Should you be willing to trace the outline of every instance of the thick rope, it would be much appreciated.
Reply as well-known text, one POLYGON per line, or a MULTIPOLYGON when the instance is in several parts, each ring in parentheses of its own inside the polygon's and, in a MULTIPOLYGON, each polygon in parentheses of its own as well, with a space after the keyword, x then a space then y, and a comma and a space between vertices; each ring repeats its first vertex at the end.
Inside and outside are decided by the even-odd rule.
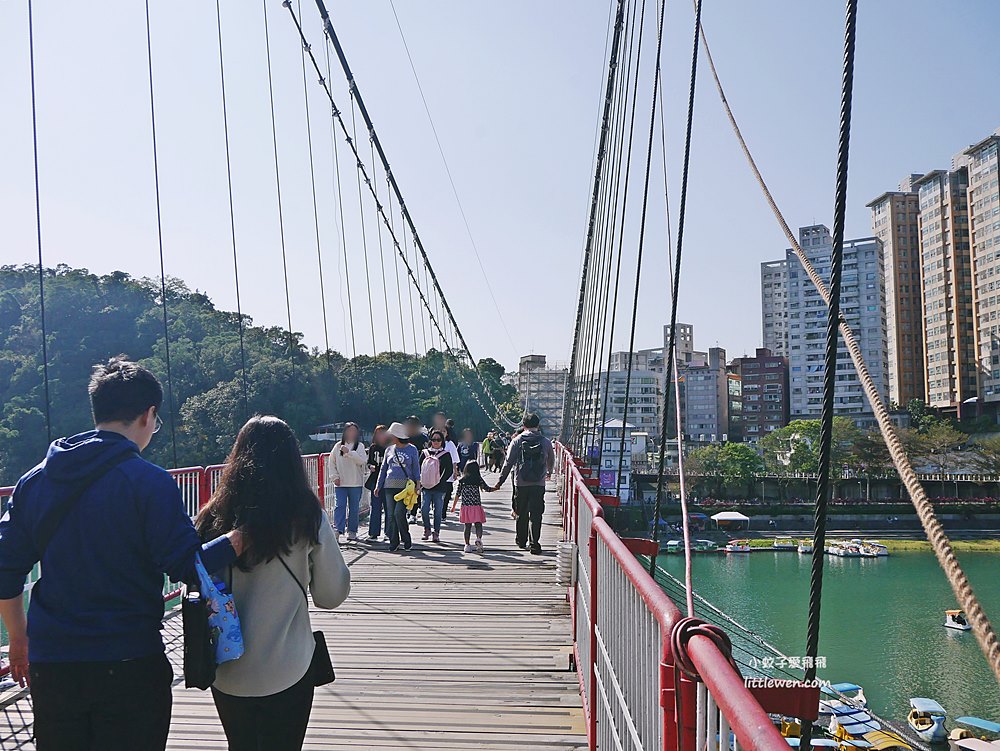
POLYGON ((153 164, 154 188, 156 212, 158 249, 160 273, 161 303, 164 330, 165 360, 167 383, 167 399, 169 414, 169 423, 174 467, 179 467, 176 436, 175 417, 175 408, 173 391, 168 318, 168 310, 163 241, 158 158, 153 71, 151 55, 151 30, 149 6, 149 0, 145 1, 146 44, 149 94, 150 101, 151 145, 153 164))
MULTIPOLYGON (((856 336, 842 316, 839 329, 899 476, 908 493, 930 543, 961 608, 966 613, 974 634, 996 678, 1000 683, 1000 642, 955 555, 948 538, 913 468, 891 419, 883 398, 869 372, 856 336)), ((764 196, 796 256, 825 303, 829 305, 830 295, 826 285, 809 260, 776 203, 750 151, 728 102, 702 28, 701 33, 706 55, 721 102, 742 150, 764 196)))
POLYGON ((28 27, 33 148, 34 184, 36 219, 36 234, 38 265, 38 277, 40 320, 44 386, 44 403, 48 444, 52 442, 51 401, 48 359, 45 302, 42 227, 40 197, 40 178, 38 145, 37 110, 32 0, 28 0, 28 27))

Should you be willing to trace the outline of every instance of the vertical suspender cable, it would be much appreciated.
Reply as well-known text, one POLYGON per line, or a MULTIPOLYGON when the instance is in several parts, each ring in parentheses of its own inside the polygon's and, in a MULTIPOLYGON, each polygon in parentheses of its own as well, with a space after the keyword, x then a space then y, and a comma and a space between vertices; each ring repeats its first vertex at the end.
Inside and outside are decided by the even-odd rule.
MULTIPOLYGON (((339 145, 336 136, 336 127, 335 120, 340 114, 332 104, 333 110, 333 117, 331 121, 331 139, 334 157, 334 164, 335 190, 337 198, 337 212, 339 219, 341 243, 342 243, 348 318, 352 351, 352 357, 357 357, 356 339, 354 325, 347 243, 343 203, 339 158, 339 145)), ((328 41, 324 41, 327 79, 329 82, 331 67, 328 41)))
MULTIPOLYGON (((315 168, 310 109, 305 56, 306 50, 301 48, 301 61, 304 98, 304 106, 309 162, 310 183, 313 214, 314 233, 320 290, 321 310, 323 321, 324 340, 326 357, 328 368, 332 368, 329 338, 325 289, 325 282, 323 270, 322 253, 316 185, 315 168)), ((286 285, 286 300, 289 292, 286 285)))
MULTIPOLYGON (((402 343, 402 353, 408 353, 406 336, 405 319, 399 272, 399 259, 398 254, 393 254, 396 286, 396 292, 398 307, 400 328, 402 343)), ((394 236, 395 230, 393 202, 392 190, 388 190, 389 209, 388 214, 390 222, 390 231, 394 236)), ((412 302, 412 290, 408 291, 412 302)), ((413 341, 415 350, 416 345, 415 336, 413 341)))
MULTIPOLYGON (((695 0, 694 34, 689 89, 684 151, 680 193, 676 253, 672 278, 671 311, 667 347, 664 353, 665 387, 669 388, 674 376, 678 297, 682 259, 684 233, 686 214, 693 118, 697 75, 702 6, 702 0, 695 0)), ((663 410, 658 460, 656 506, 656 524, 658 528, 664 484, 667 435, 668 431, 669 397, 664 400, 665 406, 663 410)), ((650 574, 655 572, 656 553, 650 560, 650 574)), ((679 399, 675 409, 680 410, 679 399)))
MULTIPOLYGON (((579 390, 576 380, 577 376, 580 336, 593 242, 593 238, 597 213, 604 159, 606 151, 616 73, 616 63, 624 20, 625 0, 618 0, 609 64, 600 137, 599 141, 587 234, 585 242, 583 263, 571 354, 566 384, 567 393, 577 394, 579 390)), ((566 399, 563 420, 563 441, 568 440, 571 432, 570 419, 571 399, 566 399)))
POLYGON ((157 229, 158 250, 160 271, 161 303, 163 320, 169 418, 173 463, 174 468, 180 466, 178 459, 175 422, 175 408, 173 391, 169 333, 167 291, 165 279, 164 248, 163 241, 158 158, 153 71, 151 55, 151 32, 149 0, 145 1, 146 44, 150 106, 151 138, 157 229))
POLYGON ((40 320, 44 385, 44 401, 47 437, 48 443, 52 442, 51 403, 47 343, 47 334, 45 310, 44 277, 40 189, 37 119, 37 107, 34 50, 33 17, 32 0, 28 0, 28 29, 32 120, 34 182, 36 217, 36 231, 40 320))
MULTIPOLYGON (((815 661, 818 651, 826 526, 832 464, 833 434, 837 357, 839 347, 840 297, 842 274, 851 124, 854 63, 856 40, 857 0, 846 0, 846 10, 839 138, 835 194, 833 244, 831 250, 830 299, 828 308, 823 388, 817 492, 815 508, 806 648, 806 656, 812 658, 805 672, 806 681, 814 679, 816 674, 815 661)), ((806 720, 803 724, 803 738, 810 739, 812 722, 806 720)))
MULTIPOLYGON (((388 344, 388 351, 393 352, 392 340, 391 323, 389 308, 388 291, 384 259, 384 250, 382 238, 382 223, 376 221, 383 292, 383 301, 385 310, 386 322, 386 332, 388 344)), ((374 146, 369 138, 370 142, 372 159, 372 184, 377 211, 382 208, 380 200, 378 197, 378 188, 377 169, 374 152, 374 146)))
POLYGON ((220 75, 227 175, 230 226, 233 251, 233 262, 237 309, 241 364, 241 376, 243 395, 243 402, 244 418, 249 417, 249 386, 247 376, 246 354, 244 328, 244 319, 242 313, 240 295, 238 258, 236 234, 231 162, 228 121, 223 46, 221 24, 221 13, 220 0, 216 0, 217 30, 220 75))
MULTIPOLYGON (((361 188, 362 174, 360 158, 357 171, 357 178, 363 255, 364 259, 366 284, 367 288, 373 351, 373 357, 378 356, 372 297, 365 225, 363 192, 361 188)), ((350 81, 350 92, 352 116, 352 140, 357 144, 357 131, 355 113, 354 83, 350 81)), ((371 179, 366 176, 366 180, 371 179)))
POLYGON ((269 39, 269 26, 267 12, 267 0, 262 0, 269 99, 275 179, 279 230, 283 273, 288 331, 288 357, 293 358, 293 331, 290 308, 286 244, 283 215, 282 195, 280 177, 273 90, 272 66, 269 39))
MULTIPOLYGON (((425 355, 428 349, 426 330, 426 324, 422 313, 418 314, 414 308, 412 302, 412 285, 407 285, 410 292, 410 302, 411 306, 410 310, 411 320, 414 324, 415 329, 415 319, 419 316, 420 322, 422 350, 425 355)), ((423 290, 420 286, 420 266, 418 262, 416 249, 414 247, 414 264, 420 297, 423 297, 423 290)), ((407 240, 409 234, 406 228, 405 221, 401 231, 403 238, 404 251, 408 257, 407 240)), ((401 206, 401 216, 406 212, 405 206, 401 206)), ((414 339, 416 338, 414 330, 414 339)))
MULTIPOLYGON (((626 380, 618 472, 616 480, 616 496, 621 496, 621 484, 626 446, 626 428, 634 360, 635 335, 646 227, 651 169, 660 76, 660 67, 658 63, 662 49, 662 33, 665 3, 660 6, 656 54, 655 59, 653 88, 644 180, 643 197, 639 229, 639 236, 628 354, 629 359, 626 380)), ((696 64, 692 68, 691 94, 689 118, 693 116, 693 95, 695 86, 696 64)), ((697 45, 695 51, 695 60, 697 60, 697 45)), ((697 27, 695 37, 697 43, 697 27)))

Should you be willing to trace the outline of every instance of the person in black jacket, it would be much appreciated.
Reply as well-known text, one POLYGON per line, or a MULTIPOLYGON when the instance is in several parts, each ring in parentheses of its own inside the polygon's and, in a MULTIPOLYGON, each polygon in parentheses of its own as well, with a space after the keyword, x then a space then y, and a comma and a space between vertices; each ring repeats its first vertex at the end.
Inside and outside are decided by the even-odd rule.
POLYGON ((429 435, 427 448, 421 453, 421 472, 422 498, 421 509, 424 528, 423 541, 433 539, 433 542, 440 542, 440 531, 448 485, 454 471, 454 461, 445 447, 446 435, 444 431, 432 430, 429 435), (433 506, 433 530, 431 526, 431 510, 433 506))
POLYGON ((370 515, 368 535, 364 542, 373 543, 379 541, 382 534, 383 517, 385 517, 385 534, 387 540, 392 521, 388 513, 388 505, 385 501, 385 495, 384 490, 378 493, 375 492, 380 471, 384 456, 389 443, 389 435, 386 426, 380 424, 374 429, 372 443, 368 450, 368 458, 367 465, 370 473, 363 486, 371 493, 370 515))

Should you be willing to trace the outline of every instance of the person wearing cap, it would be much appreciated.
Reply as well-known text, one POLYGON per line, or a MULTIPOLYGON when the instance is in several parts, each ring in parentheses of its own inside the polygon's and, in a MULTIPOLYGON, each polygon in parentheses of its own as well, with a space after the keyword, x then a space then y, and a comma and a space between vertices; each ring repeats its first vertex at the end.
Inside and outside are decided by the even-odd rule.
POLYGON ((420 463, 419 452, 411 442, 411 437, 407 427, 398 422, 393 422, 388 429, 391 445, 387 449, 383 459, 375 489, 376 494, 383 494, 388 507, 388 522, 389 552, 397 551, 401 541, 406 551, 412 547, 412 539, 410 534, 406 506, 395 499, 395 495, 405 488, 408 481, 413 481, 418 493, 420 489, 420 463))

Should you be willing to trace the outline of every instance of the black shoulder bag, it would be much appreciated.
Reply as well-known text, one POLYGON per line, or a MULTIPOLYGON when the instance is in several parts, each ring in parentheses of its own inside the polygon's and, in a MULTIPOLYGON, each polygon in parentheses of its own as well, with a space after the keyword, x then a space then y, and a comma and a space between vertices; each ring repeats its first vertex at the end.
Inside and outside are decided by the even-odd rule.
MULTIPOLYGON (((308 673, 311 677, 314 686, 321 686, 334 682, 336 677, 334 669, 324 633, 320 631, 313 631, 315 646, 308 673)), ((301 590, 305 598, 308 612, 308 596, 305 588, 292 571, 279 553, 278 559, 301 590)))

